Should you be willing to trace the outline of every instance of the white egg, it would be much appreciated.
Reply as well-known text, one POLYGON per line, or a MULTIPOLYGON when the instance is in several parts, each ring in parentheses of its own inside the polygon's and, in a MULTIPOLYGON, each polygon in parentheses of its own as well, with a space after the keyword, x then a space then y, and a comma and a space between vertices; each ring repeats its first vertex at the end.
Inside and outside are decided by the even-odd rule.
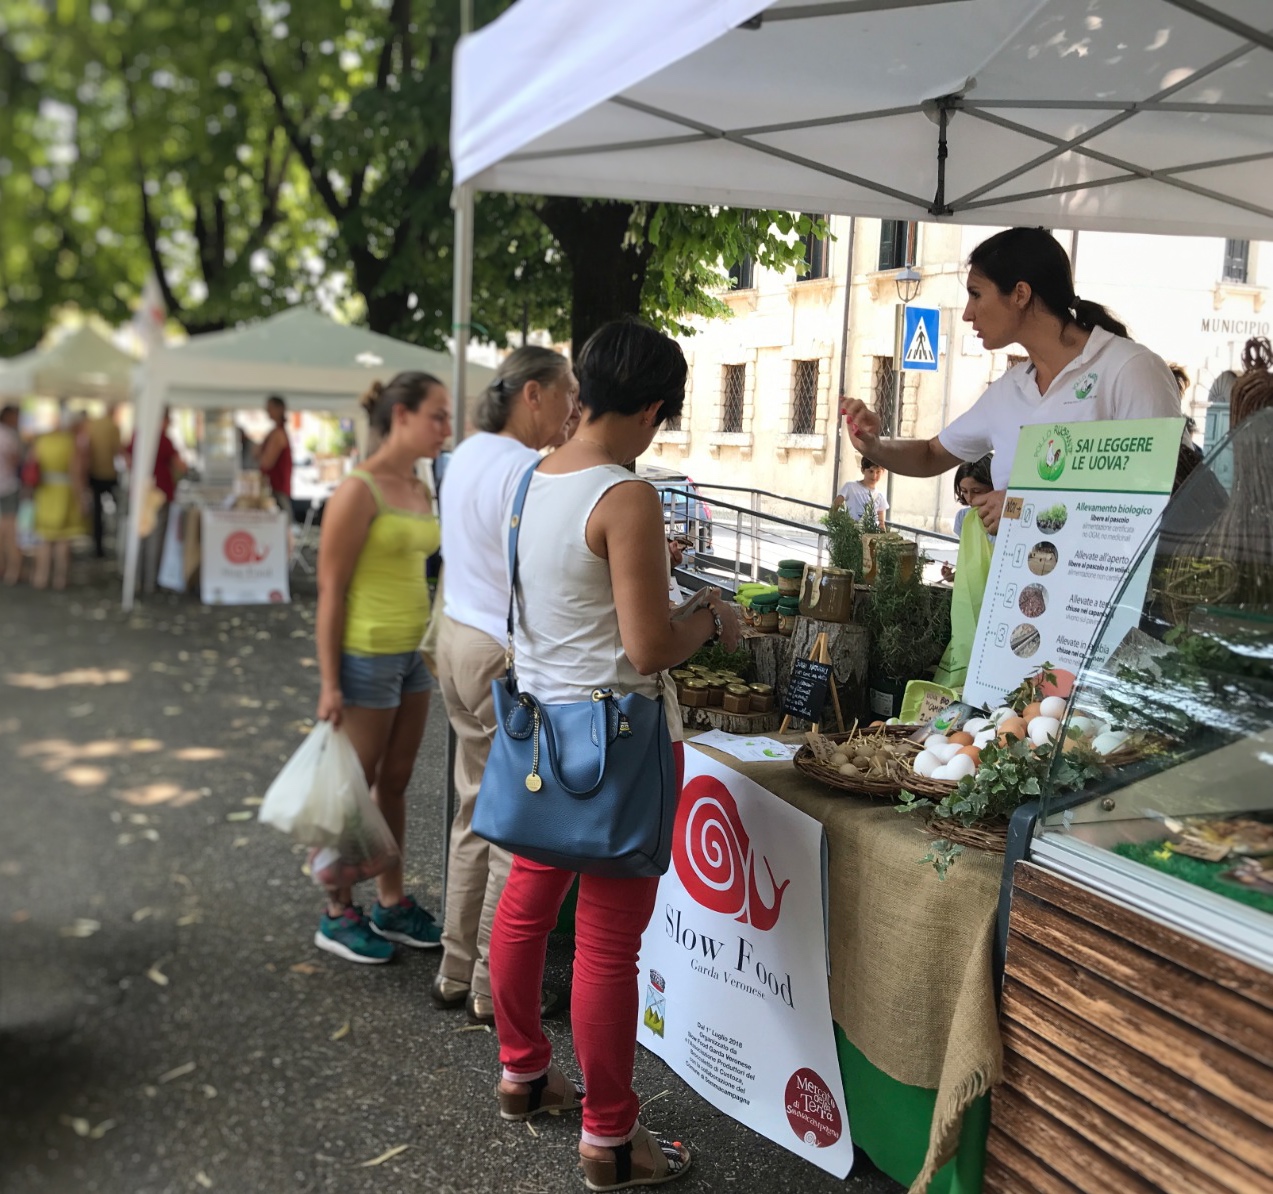
POLYGON ((925 749, 915 758, 913 765, 913 770, 922 777, 931 777, 936 769, 941 765, 941 761, 925 749))
POLYGON ((1002 706, 992 711, 989 716, 990 721, 997 727, 1004 720, 1010 717, 1018 716, 1017 712, 1012 708, 1008 706, 1002 706))
POLYGON ((1050 696, 1042 700, 1040 704, 1040 715, 1060 720, 1064 716, 1066 709, 1066 701, 1058 696, 1050 696))
POLYGON ((931 751, 934 746, 941 747, 948 745, 948 741, 944 735, 940 734, 930 734, 924 741, 922 745, 923 749, 931 751))
POLYGON ((895 717, 891 717, 885 721, 885 725, 896 725, 901 724, 900 718, 895 717))
POLYGON ((1034 745, 1039 746, 1057 737, 1060 731, 1060 723, 1056 717, 1041 715, 1032 719, 1027 729, 1029 739, 1034 745))
POLYGON ((941 745, 936 745, 926 748, 935 757, 943 764, 947 763, 957 755, 961 748, 960 744, 946 742, 941 745))
POLYGON ((1089 717, 1081 715, 1076 715, 1069 721, 1069 729, 1076 730, 1086 739, 1091 739, 1103 731, 1102 724, 1089 717))
POLYGON ((1102 755, 1108 755, 1120 747, 1130 737, 1128 733, 1120 731, 1108 731, 1097 736, 1092 743, 1093 750, 1102 755))
POLYGON ((964 755, 957 755, 940 769, 943 778, 957 781, 965 777, 974 775, 976 768, 976 764, 970 756, 964 755))
POLYGON ((979 717, 970 719, 963 724, 960 728, 964 731, 974 735, 984 730, 992 728, 995 724, 988 718, 979 717))
POLYGON ((979 747, 983 747, 992 742, 997 738, 997 731, 994 727, 975 733, 973 745, 979 747))

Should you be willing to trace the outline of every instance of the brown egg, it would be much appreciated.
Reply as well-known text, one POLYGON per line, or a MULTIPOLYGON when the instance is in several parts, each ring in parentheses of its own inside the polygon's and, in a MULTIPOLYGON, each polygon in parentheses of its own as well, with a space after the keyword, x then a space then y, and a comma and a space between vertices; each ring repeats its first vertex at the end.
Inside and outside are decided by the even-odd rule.
POLYGON ((1021 715, 1021 719, 1028 725, 1034 718, 1040 715, 1041 709, 1041 702, 1032 702, 1026 706, 1021 715))
POLYGON ((964 746, 972 745, 974 741, 973 735, 964 731, 954 731, 946 735, 948 742, 964 746))
POLYGON ((1003 719, 998 728, 998 740, 1002 745, 1010 735, 1021 740, 1027 740, 1027 724, 1020 716, 1003 719))
POLYGON ((980 748, 974 745, 966 745, 957 752, 960 755, 965 755, 973 759, 974 764, 979 765, 981 752, 980 748))
POLYGON ((884 725, 883 720, 877 720, 870 722, 868 728, 873 728, 880 727, 884 725))

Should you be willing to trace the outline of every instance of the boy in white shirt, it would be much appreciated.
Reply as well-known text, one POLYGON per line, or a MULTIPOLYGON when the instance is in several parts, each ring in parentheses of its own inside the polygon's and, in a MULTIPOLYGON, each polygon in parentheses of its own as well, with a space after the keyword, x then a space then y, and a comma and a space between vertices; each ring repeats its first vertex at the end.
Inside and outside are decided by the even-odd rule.
POLYGON ((835 500, 833 508, 838 509, 847 506, 850 516, 856 521, 860 521, 868 506, 873 503, 881 532, 885 529, 885 513, 890 507, 884 494, 877 491, 877 487, 885 472, 882 466, 865 457, 861 461, 862 481, 849 481, 840 490, 835 500))

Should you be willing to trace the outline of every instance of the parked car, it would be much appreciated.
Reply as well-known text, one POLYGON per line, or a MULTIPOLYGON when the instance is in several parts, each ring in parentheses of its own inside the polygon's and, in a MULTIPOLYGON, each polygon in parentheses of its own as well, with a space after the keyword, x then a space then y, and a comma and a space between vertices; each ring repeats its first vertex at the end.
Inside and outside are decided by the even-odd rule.
POLYGON ((665 526, 669 538, 682 538, 688 540, 694 550, 702 555, 712 551, 712 515, 710 507, 704 502, 692 479, 682 473, 657 466, 640 466, 638 475, 652 483, 659 490, 663 506, 665 526))

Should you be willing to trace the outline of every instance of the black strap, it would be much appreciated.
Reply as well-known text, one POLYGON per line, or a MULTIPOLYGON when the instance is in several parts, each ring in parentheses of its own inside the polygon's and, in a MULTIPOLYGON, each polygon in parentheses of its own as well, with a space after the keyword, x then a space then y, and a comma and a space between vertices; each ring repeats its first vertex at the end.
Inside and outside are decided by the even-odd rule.
POLYGON ((542 1104, 542 1096, 548 1085, 548 1076, 545 1074, 529 1082, 528 1102, 527 1109, 532 1113, 538 1110, 542 1104))
POLYGON ((508 542, 510 586, 510 595, 507 622, 507 647, 509 664, 507 678, 510 684, 515 681, 512 648, 514 636, 516 594, 518 578, 518 545, 520 526, 526 498, 534 474, 540 463, 537 459, 524 473, 516 490, 510 516, 508 542))
POLYGON ((632 1178, 632 1142, 630 1141, 613 1148, 615 1160, 616 1180, 615 1184, 619 1187, 630 1182, 632 1178))

